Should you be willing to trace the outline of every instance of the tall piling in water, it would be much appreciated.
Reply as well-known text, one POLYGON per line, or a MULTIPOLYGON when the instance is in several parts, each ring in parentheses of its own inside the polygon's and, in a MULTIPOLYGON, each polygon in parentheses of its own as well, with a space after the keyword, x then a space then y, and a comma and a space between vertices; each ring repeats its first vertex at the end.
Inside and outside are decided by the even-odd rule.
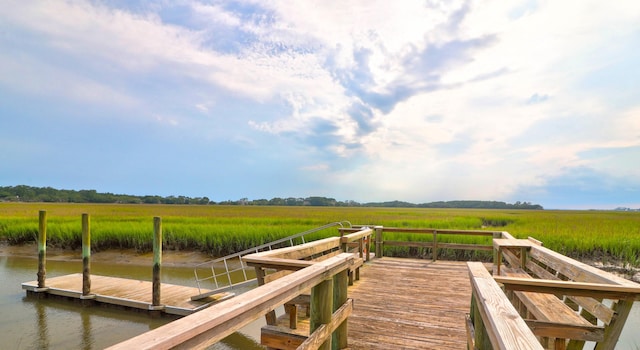
POLYGON ((38 280, 38 289, 42 289, 46 288, 45 282, 46 276, 46 241, 47 219, 47 212, 44 210, 39 210, 39 219, 38 242, 38 270, 37 274, 38 280))
POLYGON ((83 271, 83 277, 82 296, 86 297, 90 295, 91 285, 90 259, 91 253, 91 246, 90 223, 90 219, 89 214, 83 212, 82 217, 82 249, 83 271))
POLYGON ((154 254, 153 271, 152 284, 153 282, 152 291, 152 308, 161 308, 161 279, 160 275, 161 271, 162 255, 162 225, 160 217, 154 217, 154 225, 153 248, 154 254))

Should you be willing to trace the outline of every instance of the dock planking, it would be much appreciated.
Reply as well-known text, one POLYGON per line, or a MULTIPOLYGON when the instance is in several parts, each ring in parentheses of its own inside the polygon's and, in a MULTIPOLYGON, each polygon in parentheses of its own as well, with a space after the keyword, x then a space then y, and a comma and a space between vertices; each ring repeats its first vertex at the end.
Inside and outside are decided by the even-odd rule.
MULTIPOLYGON (((35 293, 46 293, 51 295, 79 299, 91 299, 95 302, 143 310, 153 310, 152 303, 152 282, 96 275, 91 275, 91 298, 82 297, 82 273, 58 276, 46 279, 46 290, 38 291, 38 281, 24 282, 21 289, 35 293)), ((199 294, 198 288, 162 283, 161 288, 161 303, 164 307, 160 311, 169 314, 184 316, 200 310, 234 295, 231 293, 220 293, 197 301, 191 300, 191 296, 199 294)))
POLYGON ((354 299, 354 310, 348 321, 349 343, 351 349, 467 349, 467 336, 465 326, 465 315, 470 310, 471 290, 468 277, 468 270, 464 262, 422 260, 384 257, 364 266, 361 270, 361 280, 349 289, 349 297, 354 299))

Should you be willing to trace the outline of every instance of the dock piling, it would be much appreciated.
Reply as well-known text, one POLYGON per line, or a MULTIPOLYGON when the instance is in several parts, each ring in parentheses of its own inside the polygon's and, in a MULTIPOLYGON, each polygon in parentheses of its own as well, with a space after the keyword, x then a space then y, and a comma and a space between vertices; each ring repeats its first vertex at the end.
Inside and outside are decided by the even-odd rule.
POLYGON ((91 272, 90 266, 91 246, 90 223, 90 219, 89 214, 83 212, 82 217, 82 249, 83 271, 83 276, 82 297, 86 298, 90 298, 91 288, 91 272))
POLYGON ((162 258, 162 223, 160 217, 154 217, 154 227, 153 246, 154 256, 153 271, 152 284, 153 282, 152 291, 152 308, 161 308, 161 277, 160 277, 162 258))
POLYGON ((46 287, 45 283, 46 275, 46 242, 47 220, 47 212, 44 210, 39 210, 39 219, 38 242, 38 270, 37 274, 38 280, 38 289, 45 289, 46 287))

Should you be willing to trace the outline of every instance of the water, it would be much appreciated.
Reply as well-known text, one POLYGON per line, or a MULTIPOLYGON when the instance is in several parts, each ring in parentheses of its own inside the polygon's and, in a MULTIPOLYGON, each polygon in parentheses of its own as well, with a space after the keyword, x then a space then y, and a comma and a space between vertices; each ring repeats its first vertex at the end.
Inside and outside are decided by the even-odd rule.
MULTIPOLYGON (((26 297, 26 293, 21 288, 21 283, 36 280, 37 259, 0 256, 0 349, 102 349, 170 322, 174 317, 152 318, 143 313, 127 311, 103 307, 83 307, 78 303, 63 300, 49 299, 41 300, 26 297)), ((215 349, 263 349, 259 344, 260 328, 265 323, 262 317, 210 348, 215 349)), ((151 280, 151 267, 92 263, 92 272, 97 274, 136 279, 151 280)), ((636 302, 627 321, 616 349, 640 349, 640 302, 636 302)), ((173 268, 164 266, 162 273, 162 281, 169 283, 194 286, 192 268, 173 268)), ((47 276, 51 277, 80 272, 82 266, 80 262, 47 261, 47 276)))
MULTIPOLYGON (((26 298, 26 292, 21 289, 21 283, 37 279, 37 260, 33 259, 13 257, 0 257, 0 349, 102 349, 165 324, 175 319, 174 317, 151 318, 144 313, 128 311, 105 307, 84 307, 78 302, 71 302, 66 300, 26 298)), ((265 324, 263 317, 210 348, 214 349, 264 349, 259 345, 260 327, 265 324)), ((151 267, 92 263, 92 273, 103 275, 146 280, 151 280, 151 267)), ((163 282, 194 286, 194 282, 192 269, 163 267, 162 276, 163 282)), ((73 273, 81 272, 82 263, 77 262, 47 261, 47 277, 51 277, 73 273)))

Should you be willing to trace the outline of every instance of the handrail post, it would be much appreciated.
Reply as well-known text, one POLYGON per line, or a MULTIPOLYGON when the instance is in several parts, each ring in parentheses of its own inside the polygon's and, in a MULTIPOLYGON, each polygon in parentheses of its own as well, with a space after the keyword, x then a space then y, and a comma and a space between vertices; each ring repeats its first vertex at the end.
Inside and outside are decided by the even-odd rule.
POLYGON ((154 217, 154 227, 153 244, 154 258, 153 267, 152 290, 152 304, 150 309, 153 310, 161 309, 161 274, 162 252, 162 223, 160 217, 154 217))
MULTIPOLYGON (((333 276, 333 305, 332 312, 337 311, 347 300, 348 278, 348 270, 344 270, 333 276)), ((343 349, 348 346, 347 331, 347 321, 345 320, 335 331, 332 336, 332 349, 343 349)))
MULTIPOLYGON (((498 268, 499 262, 502 258, 499 253, 499 251, 494 245, 493 250, 493 273, 495 276, 498 272, 498 268)), ((502 232, 493 232, 493 239, 498 239, 502 238, 502 232)))
POLYGON ((381 258, 383 255, 383 240, 382 236, 383 230, 383 226, 375 226, 374 229, 376 234, 375 249, 376 247, 375 256, 377 258, 381 258))
MULTIPOLYGON (((311 299, 310 306, 311 310, 310 319, 310 334, 314 334, 312 333, 323 324, 328 324, 331 322, 333 306, 332 307, 333 295, 333 278, 328 278, 311 289, 311 299)), ((331 350, 331 339, 328 339, 318 348, 322 350, 331 350)))
POLYGON ((39 210, 39 219, 38 242, 38 270, 37 274, 38 280, 38 289, 46 288, 45 284, 46 274, 46 242, 47 220, 47 214, 46 210, 39 210))
POLYGON ((434 230, 433 233, 432 253, 432 260, 433 262, 437 261, 438 250, 437 245, 437 230, 434 230))
POLYGON ((89 214, 83 212, 82 217, 82 249, 83 271, 83 277, 82 296, 85 297, 89 296, 91 288, 90 258, 91 254, 90 223, 90 219, 89 214))

